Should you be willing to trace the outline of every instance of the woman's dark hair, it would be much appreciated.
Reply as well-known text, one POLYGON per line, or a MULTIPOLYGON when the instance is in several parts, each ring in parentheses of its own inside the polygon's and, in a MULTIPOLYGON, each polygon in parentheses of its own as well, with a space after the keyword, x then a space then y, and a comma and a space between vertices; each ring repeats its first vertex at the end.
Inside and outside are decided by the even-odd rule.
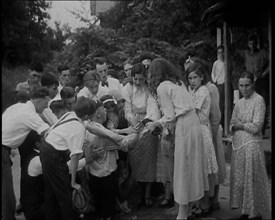
POLYGON ((250 79, 251 82, 254 83, 254 74, 248 71, 243 71, 245 72, 242 72, 239 78, 239 79, 244 78, 250 79))
POLYGON ((114 107, 114 112, 117 113, 118 113, 118 109, 114 99, 111 95, 105 95, 100 98, 100 102, 102 103, 105 108, 107 107, 105 106, 110 106, 114 107))
POLYGON ((75 92, 73 88, 71 87, 66 86, 62 88, 60 92, 60 95, 62 100, 75 97, 75 92))
POLYGON ((188 77, 191 72, 195 72, 195 74, 199 75, 197 76, 203 77, 203 79, 201 83, 203 85, 205 85, 209 80, 209 76, 203 65, 202 63, 201 65, 201 63, 197 61, 192 61, 194 62, 190 63, 186 70, 186 76, 185 74, 188 85, 189 83, 190 85, 188 78, 188 77))
POLYGON ((146 77, 147 77, 146 73, 146 69, 142 63, 138 63, 134 65, 131 71, 131 76, 133 77, 137 74, 141 74, 146 77))

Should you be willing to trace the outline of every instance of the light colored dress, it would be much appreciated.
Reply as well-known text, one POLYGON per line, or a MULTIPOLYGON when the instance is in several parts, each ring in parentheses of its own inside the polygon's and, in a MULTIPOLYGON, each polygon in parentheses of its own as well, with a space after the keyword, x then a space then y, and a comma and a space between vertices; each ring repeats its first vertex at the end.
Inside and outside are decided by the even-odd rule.
POLYGON ((232 114, 232 118, 230 124, 230 130, 234 124, 240 122, 244 124, 244 130, 235 131, 232 142, 232 149, 233 147, 231 163, 230 184, 230 204, 232 208, 241 208, 242 214, 247 214, 251 217, 255 217, 257 215, 261 215, 264 217, 265 214, 271 211, 271 193, 266 170, 264 153, 261 140, 262 140, 261 130, 264 120, 266 108, 263 98, 255 92, 248 99, 242 98, 236 104, 232 114))
POLYGON ((208 170, 208 174, 218 173, 218 169, 217 162, 214 147, 212 137, 212 132, 209 117, 210 112, 211 100, 210 94, 208 89, 203 84, 198 90, 194 91, 195 90, 189 90, 192 95, 195 106, 196 111, 200 121, 203 133, 203 143, 205 148, 206 156, 207 154, 208 170))
POLYGON ((226 176, 226 172, 225 157, 224 148, 222 140, 222 128, 220 124, 221 116, 221 114, 219 106, 219 93, 217 88, 213 83, 209 82, 206 85, 206 86, 210 93, 211 101, 209 118, 210 120, 212 132, 213 142, 216 156, 218 167, 218 182, 219 184, 223 184, 225 180, 226 176))
MULTIPOLYGON (((158 149, 158 136, 153 135, 148 132, 142 136, 141 135, 136 145, 132 150, 128 152, 129 161, 132 171, 133 176, 136 181, 143 182, 154 182, 156 179, 157 155, 158 149)), ((151 94, 146 85, 142 88, 138 88, 134 85, 128 83, 122 90, 123 97, 125 98, 125 117, 129 123, 136 120, 141 121, 146 118, 150 119, 154 121, 160 118, 160 113, 157 102, 151 94)))
POLYGON ((203 136, 199 120, 194 109, 194 105, 192 101, 192 98, 184 85, 178 85, 169 81, 164 81, 158 86, 157 91, 158 99, 160 103, 163 115, 159 122, 164 125, 173 122, 175 123, 175 140, 174 163, 174 179, 173 183, 174 191, 174 198, 176 202, 182 205, 186 205, 191 202, 198 200, 204 196, 204 191, 209 190, 206 168, 207 164, 203 144, 203 136))

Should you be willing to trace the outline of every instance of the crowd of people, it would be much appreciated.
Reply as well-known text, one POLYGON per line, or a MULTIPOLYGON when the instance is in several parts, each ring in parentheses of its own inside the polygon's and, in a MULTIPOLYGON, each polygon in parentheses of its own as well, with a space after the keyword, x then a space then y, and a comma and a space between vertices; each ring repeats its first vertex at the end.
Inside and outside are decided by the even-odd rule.
MULTIPOLYGON (((224 183, 226 176, 225 157, 222 140, 222 112, 220 108, 224 93, 223 64, 222 58, 223 46, 217 48, 219 61, 214 63, 212 74, 208 72, 201 59, 188 57, 182 70, 164 58, 144 58, 135 63, 127 60, 124 67, 125 75, 124 79, 116 79, 114 72, 109 70, 107 59, 95 59, 95 66, 84 75, 82 88, 73 88, 70 83, 70 69, 66 66, 58 67, 58 77, 51 73, 43 73, 43 66, 36 62, 30 68, 28 81, 16 85, 17 103, 6 109, 2 115, 2 220, 15 220, 15 212, 23 211, 27 220, 43 219, 48 220, 62 219, 66 220, 77 219, 79 214, 74 207, 73 192, 87 187, 94 205, 93 214, 95 219, 115 219, 117 209, 127 213, 131 212, 128 202, 131 190, 124 188, 125 181, 135 181, 139 188, 141 203, 148 208, 153 207, 152 186, 155 181, 163 184, 164 198, 158 205, 162 208, 178 206, 177 219, 190 219, 210 216, 211 212, 219 208, 219 185, 224 183), (16 208, 11 166, 11 151, 18 148, 21 157, 20 206, 16 208), (84 172, 87 179, 87 186, 81 181, 80 172, 84 172)), ((247 69, 239 76, 238 85, 242 98, 235 103, 229 130, 233 133, 230 184, 230 207, 241 209, 242 215, 239 219, 260 219, 262 215, 271 210, 270 188, 266 171, 264 154, 261 146, 262 130, 265 119, 266 106, 264 98, 255 91, 255 80, 262 78, 247 69)))

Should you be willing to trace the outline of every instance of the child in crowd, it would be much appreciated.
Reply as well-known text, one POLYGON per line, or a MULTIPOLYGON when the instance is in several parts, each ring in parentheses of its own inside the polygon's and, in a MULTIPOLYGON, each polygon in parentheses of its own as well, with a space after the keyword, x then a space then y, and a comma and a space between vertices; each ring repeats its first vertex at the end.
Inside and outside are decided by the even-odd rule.
POLYGON ((97 126, 104 134, 104 136, 98 135, 93 134, 88 132, 86 133, 85 152, 85 157, 89 172, 90 188, 95 197, 96 212, 100 219, 113 219, 115 214, 116 200, 118 187, 117 186, 117 164, 118 154, 117 149, 121 150, 126 151, 132 146, 133 147, 137 139, 137 134, 136 132, 131 135, 124 137, 117 134, 103 127, 103 124, 106 120, 106 111, 102 103, 100 102, 97 103, 93 102, 94 107, 96 110, 91 116, 92 123, 88 121, 88 125, 86 127, 89 131, 93 127, 97 126), (116 140, 120 140, 117 145, 113 140, 115 140, 107 137, 110 133, 110 137, 115 136, 117 137, 116 140), (101 156, 98 158, 92 157, 95 153, 101 156))
POLYGON ((207 167, 209 183, 209 191, 206 191, 204 197, 200 200, 200 204, 198 210, 195 210, 194 213, 200 216, 205 216, 211 212, 209 201, 209 197, 214 197, 214 189, 217 184, 218 186, 218 178, 217 171, 218 173, 218 168, 215 150, 212 137, 212 131, 209 117, 210 115, 211 99, 209 90, 205 87, 207 80, 205 76, 206 74, 205 69, 201 64, 197 62, 192 62, 188 67, 186 76, 188 81, 189 87, 189 91, 192 96, 195 107, 196 112, 199 118, 203 133, 203 147, 204 145, 208 165, 207 167))
POLYGON ((54 114, 55 114, 58 119, 60 119, 67 111, 68 113, 68 110, 65 105, 63 101, 61 100, 54 100, 56 101, 52 101, 50 105, 50 108, 54 114))

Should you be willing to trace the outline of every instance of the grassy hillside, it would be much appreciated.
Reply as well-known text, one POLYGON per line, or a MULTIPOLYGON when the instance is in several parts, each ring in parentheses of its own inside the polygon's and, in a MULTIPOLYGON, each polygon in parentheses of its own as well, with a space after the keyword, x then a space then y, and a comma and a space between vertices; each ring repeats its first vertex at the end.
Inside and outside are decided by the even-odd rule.
POLYGON ((10 68, 4 67, 2 64, 2 114, 4 110, 12 104, 14 103, 14 92, 17 84, 21 82, 26 81, 27 77, 27 72, 28 68, 25 66, 19 66, 15 68, 10 68))

